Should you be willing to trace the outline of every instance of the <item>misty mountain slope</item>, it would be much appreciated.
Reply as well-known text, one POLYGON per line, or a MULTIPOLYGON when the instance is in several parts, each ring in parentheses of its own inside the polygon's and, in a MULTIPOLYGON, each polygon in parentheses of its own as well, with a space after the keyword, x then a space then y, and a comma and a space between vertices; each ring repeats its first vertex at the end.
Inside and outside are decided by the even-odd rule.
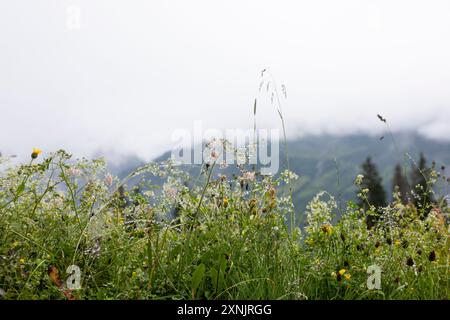
MULTIPOLYGON (((426 155, 429 167, 434 160, 439 169, 442 165, 450 166, 450 142, 446 142, 428 139, 413 133, 405 132, 394 134, 394 142, 388 134, 380 141, 380 137, 363 134, 355 134, 343 136, 324 135, 308 136, 288 141, 289 160, 291 169, 301 177, 293 185, 293 195, 297 212, 303 212, 307 204, 318 192, 325 190, 335 197, 341 205, 350 200, 355 199, 356 189, 353 183, 354 179, 361 171, 360 166, 369 155, 377 166, 387 193, 391 199, 392 189, 392 178, 394 167, 398 162, 409 173, 414 165, 411 159, 417 161, 421 151, 426 155)), ((121 164, 110 168, 113 172, 122 178, 137 167, 145 163, 139 162, 136 157, 131 157, 129 162, 123 160, 121 164)), ((283 144, 280 143, 280 173, 285 167, 283 144)), ((200 170, 198 166, 184 166, 192 175, 197 176, 200 170)), ((230 175, 239 171, 232 167, 216 171, 225 174, 230 175)), ((167 152, 154 161, 161 161, 169 158, 171 153, 167 152)))
POLYGON ((427 156, 429 166, 434 160, 438 167, 450 164, 450 143, 427 139, 416 134, 408 133, 394 134, 394 143, 391 137, 387 136, 380 141, 379 137, 359 134, 344 136, 312 136, 288 142, 291 169, 301 176, 300 181, 296 183, 294 190, 295 205, 303 209, 315 194, 321 190, 327 191, 341 201, 347 201, 355 198, 356 189, 353 184, 354 179, 361 170, 360 165, 369 155, 373 159, 383 179, 383 184, 390 198, 392 191, 392 178, 394 167, 399 162, 408 173, 415 166, 409 156, 416 162, 421 151, 427 156))

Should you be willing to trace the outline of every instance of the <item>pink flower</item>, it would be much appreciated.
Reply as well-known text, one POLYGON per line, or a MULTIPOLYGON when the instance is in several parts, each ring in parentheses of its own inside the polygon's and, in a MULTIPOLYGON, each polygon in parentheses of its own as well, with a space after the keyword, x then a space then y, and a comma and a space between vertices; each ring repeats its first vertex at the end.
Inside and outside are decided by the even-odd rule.
POLYGON ((243 175, 243 179, 244 179, 248 181, 254 181, 255 179, 255 172, 245 172, 243 175))
POLYGON ((107 186, 111 186, 113 183, 113 177, 112 175, 108 173, 105 177, 105 183, 107 186))
POLYGON ((214 162, 215 161, 218 159, 219 155, 217 152, 218 151, 213 150, 211 153, 211 158, 214 162))
POLYGON ((168 197, 173 199, 176 198, 176 197, 178 193, 178 189, 174 187, 170 186, 165 186, 164 189, 165 192, 168 197))
POLYGON ((67 172, 69 172, 67 173, 71 176, 79 176, 81 174, 81 170, 75 167, 70 167, 67 172))

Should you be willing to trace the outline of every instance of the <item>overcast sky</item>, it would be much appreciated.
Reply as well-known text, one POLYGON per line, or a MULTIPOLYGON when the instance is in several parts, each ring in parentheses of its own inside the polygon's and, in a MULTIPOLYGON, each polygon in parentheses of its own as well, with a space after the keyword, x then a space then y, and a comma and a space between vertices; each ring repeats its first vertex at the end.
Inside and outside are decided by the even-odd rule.
MULTIPOLYGON (((288 97, 282 101, 289 136, 324 132, 345 133, 362 130, 375 131, 384 129, 375 114, 380 113, 389 119, 392 130, 415 129, 435 137, 450 138, 450 1, 378 0, 251 1, 139 0, 15 0, 0 2, 0 151, 7 154, 29 155, 31 147, 38 147, 46 151, 64 148, 77 154, 88 155, 99 149, 123 153, 134 152, 147 159, 171 148, 171 133, 178 128, 192 129, 195 120, 202 120, 205 128, 247 128, 252 126, 253 100, 258 91, 261 70, 268 67, 280 85, 286 84, 288 97), (80 9, 80 29, 72 29, 73 14, 70 5, 80 9)), ((279 123, 275 109, 267 98, 258 107, 258 123, 260 127, 278 127, 279 123)))

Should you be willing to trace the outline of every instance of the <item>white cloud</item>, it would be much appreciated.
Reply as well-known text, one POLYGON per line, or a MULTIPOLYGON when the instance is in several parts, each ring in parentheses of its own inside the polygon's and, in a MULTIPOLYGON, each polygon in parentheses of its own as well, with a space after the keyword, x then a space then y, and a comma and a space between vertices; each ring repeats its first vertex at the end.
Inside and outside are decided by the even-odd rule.
MULTIPOLYGON (((450 107, 450 18, 450 3, 445 0, 429 1, 346 0, 292 1, 157 1, 93 0, 38 1, 17 0, 1 2, 0 7, 0 65, 1 151, 28 155, 30 147, 37 146, 50 150, 63 147, 78 154, 89 154, 99 149, 117 149, 123 152, 137 152, 140 156, 148 158, 170 148, 171 133, 177 128, 192 128, 195 119, 201 119, 207 127, 231 128, 252 126, 252 106, 259 82, 259 73, 262 68, 270 67, 278 81, 287 84, 288 97, 283 106, 289 134, 294 135, 304 132, 349 132, 362 130, 375 131, 381 127, 375 115, 379 112, 389 119, 392 129, 413 128, 434 137, 449 137, 448 114, 450 107), (66 29, 66 10, 69 5, 79 6, 81 14, 81 30, 66 29)), ((267 99, 258 106, 258 125, 271 127, 280 125, 276 114, 267 99)))

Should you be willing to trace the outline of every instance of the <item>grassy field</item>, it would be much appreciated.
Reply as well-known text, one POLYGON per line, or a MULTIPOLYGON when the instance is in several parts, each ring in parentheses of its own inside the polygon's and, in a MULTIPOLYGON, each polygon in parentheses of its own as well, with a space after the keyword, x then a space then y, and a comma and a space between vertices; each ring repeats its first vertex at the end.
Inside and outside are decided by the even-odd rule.
POLYGON ((304 212, 296 212, 289 195, 281 192, 285 185, 298 178, 293 172, 285 171, 278 177, 261 176, 242 167, 242 174, 233 178, 212 174, 215 163, 206 166, 199 177, 190 177, 169 162, 148 164, 121 181, 106 172, 104 160, 75 160, 63 150, 45 157, 36 149, 32 160, 26 165, 9 166, 0 172, 0 299, 449 299, 449 229, 445 221, 446 209, 435 207, 424 217, 423 212, 412 205, 404 205, 398 200, 381 209, 383 213, 375 228, 367 229, 366 216, 374 214, 375 207, 365 212, 349 201, 337 222, 332 223, 338 209, 332 196, 325 192, 318 194, 304 212), (138 188, 127 188, 127 181, 151 174, 165 181, 162 188, 143 180, 138 188), (368 286, 368 269, 371 265, 381 268, 381 285, 379 289, 368 286), (296 227, 298 214, 306 216, 307 227, 303 229, 296 227), (189 190, 184 182, 190 179, 198 179, 198 186, 189 190))

